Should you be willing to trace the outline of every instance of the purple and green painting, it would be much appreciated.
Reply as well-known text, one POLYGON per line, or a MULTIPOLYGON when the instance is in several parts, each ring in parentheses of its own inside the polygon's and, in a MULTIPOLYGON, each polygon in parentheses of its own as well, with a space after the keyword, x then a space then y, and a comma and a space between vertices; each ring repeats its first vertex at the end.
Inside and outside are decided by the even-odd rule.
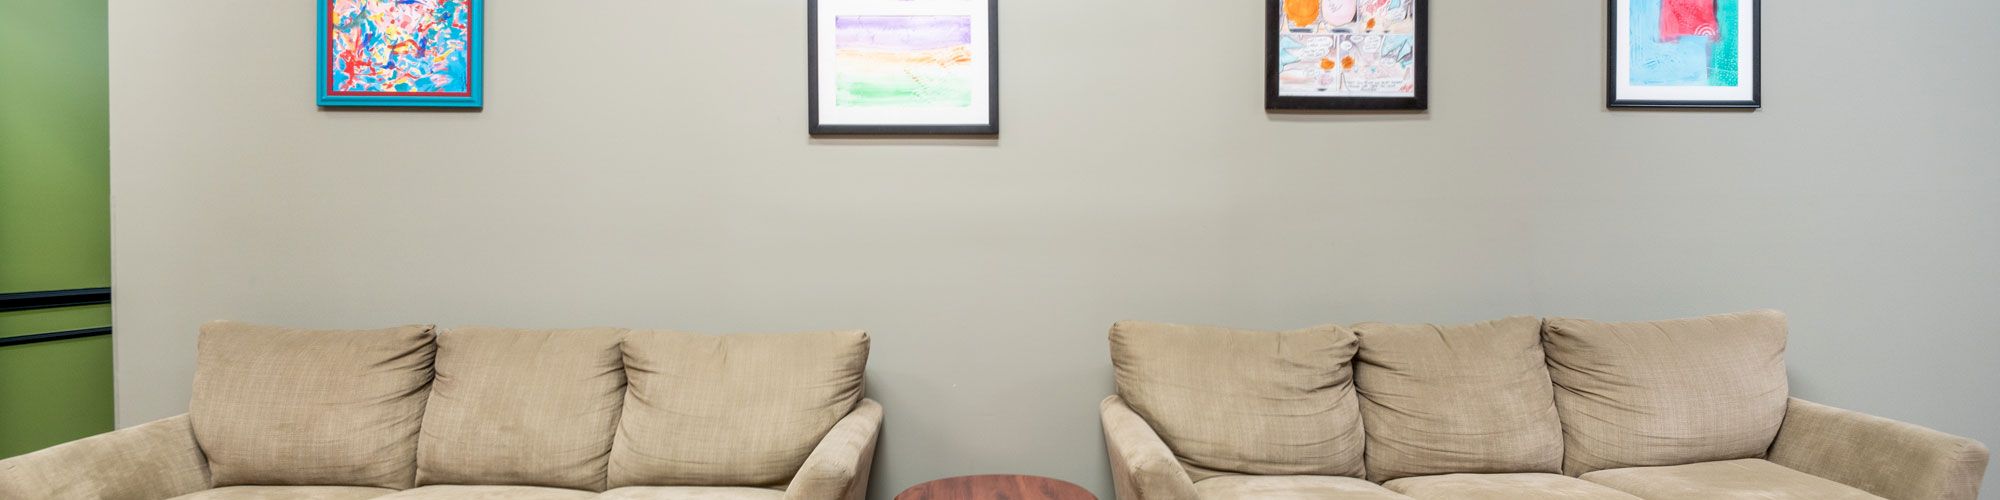
POLYGON ((469 96, 472 88, 469 55, 471 48, 471 0, 331 0, 327 14, 328 28, 325 32, 327 94, 340 96, 469 96))
POLYGON ((1630 36, 1631 58, 1630 84, 1640 86, 1686 86, 1737 87, 1740 80, 1739 57, 1740 43, 1739 0, 1630 0, 1630 36))
POLYGON ((973 64, 973 19, 969 16, 843 16, 835 18, 835 102, 838 107, 908 108, 966 108, 973 104, 973 92, 977 69, 973 64))

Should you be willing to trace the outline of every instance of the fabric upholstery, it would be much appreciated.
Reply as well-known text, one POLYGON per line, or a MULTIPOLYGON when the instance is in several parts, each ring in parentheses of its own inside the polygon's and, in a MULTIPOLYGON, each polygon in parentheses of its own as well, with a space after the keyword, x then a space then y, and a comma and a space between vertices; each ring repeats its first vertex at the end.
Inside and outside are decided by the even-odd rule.
POLYGON ((403 491, 378 498, 377 500, 584 500, 596 498, 597 493, 570 489, 526 486, 497 486, 433 485, 403 491))
POLYGON ((1380 482, 1406 477, 1458 473, 1561 472, 1563 455, 1562 424, 1557 415, 1551 380, 1541 345, 1542 320, 1532 317, 1518 317, 1461 326, 1365 324, 1352 327, 1360 343, 1353 368, 1367 440, 1366 465, 1369 480, 1380 482))
POLYGON ((396 490, 368 487, 336 486, 231 486, 198 492, 173 498, 172 500, 368 500, 396 493, 396 490))
POLYGON ((740 487, 624 487, 610 490, 592 499, 597 500, 777 500, 785 498, 785 492, 776 489, 740 487))
POLYGON ((833 426, 853 410, 862 395, 863 376, 869 351, 869 335, 859 331, 781 335, 741 335, 717 336, 665 331, 633 331, 627 337, 623 348, 625 368, 630 384, 610 461, 610 486, 779 486, 786 485, 833 426))
POLYGON ((187 417, 182 415, 90 437, 0 461, 0 499, 95 500, 159 500, 209 488, 207 464, 197 446, 187 417))
POLYGON ((215 485, 297 485, 407 488, 412 486, 418 432, 431 379, 434 349, 432 326, 409 326, 372 330, 309 330, 214 321, 202 326, 189 416, 196 439, 208 459, 215 485))
POLYGON ((1313 475, 1362 477, 1364 439, 1350 363, 1357 347, 1354 335, 1342 326, 1326 326, 1287 332, 1266 332, 1144 322, 1121 322, 1112 327, 1110 343, 1119 395, 1185 463, 1195 467, 1196 481, 1206 477, 1201 471, 1269 475, 1313 475))
POLYGON ((1195 483, 1194 487, 1200 500, 1409 500, 1406 496, 1394 492, 1379 485, 1358 478, 1331 476, 1220 476, 1195 483))
POLYGON ((1668 321, 1613 323, 1571 319, 1548 319, 1544 339, 1565 439, 1564 472, 1572 476, 1603 469, 1683 464, 1764 456, 1783 420, 1789 393, 1785 362, 1786 316, 1772 310, 1668 321))
POLYGON ((489 328, 455 328, 437 334, 436 380, 424 418, 419 448, 417 482, 422 485, 452 484, 527 485, 597 491, 605 490, 607 459, 624 395, 625 377, 619 347, 624 329, 524 330, 489 328))
POLYGON ((1770 462, 1846 484, 1890 499, 1976 500, 1989 458, 1988 449, 1979 442, 1926 428, 1792 398, 1780 432, 1769 454, 1770 462))
POLYGON ((1110 396, 1100 403, 1101 419, 1113 475, 1115 492, 1118 500, 1149 500, 1192 499, 1197 497, 1193 481, 1168 447, 1148 424, 1118 396, 1110 396))
POLYGON ((1837 482, 1790 469, 1761 459, 1741 459, 1674 466, 1617 469, 1592 472, 1581 476, 1584 480, 1604 485, 1650 500, 1882 500, 1878 496, 1837 482))
POLYGON ((1564 475, 1547 473, 1514 473, 1510 474, 1455 474, 1406 478, 1387 482, 1384 487, 1418 500, 1453 500, 1468 499, 1493 500, 1640 500, 1638 497, 1601 485, 1564 475))
POLYGON ((837 423, 816 446, 785 490, 784 497, 793 500, 865 500, 869 484, 869 477, 883 418, 883 408, 873 400, 863 399, 851 413, 837 423))

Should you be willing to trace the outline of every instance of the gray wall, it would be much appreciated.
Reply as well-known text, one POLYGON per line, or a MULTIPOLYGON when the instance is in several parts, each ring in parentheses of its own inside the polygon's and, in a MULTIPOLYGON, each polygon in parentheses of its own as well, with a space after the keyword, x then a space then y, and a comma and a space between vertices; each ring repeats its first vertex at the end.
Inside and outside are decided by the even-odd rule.
POLYGON ((419 322, 546 326, 599 324, 732 331, 867 327, 875 336, 870 392, 890 409, 874 497, 943 475, 1006 472, 1052 475, 1110 494, 1095 404, 1112 390, 1104 331, 1115 320, 1137 318, 1275 328, 1364 320, 1462 322, 1519 313, 1645 320, 1768 307, 1793 314, 1791 368, 1799 395, 2000 443, 2000 362, 2000 125, 1996 127, 2000 2, 1945 0, 1903 10, 1880 2, 1768 2, 1766 110, 1758 112, 1606 112, 1603 104, 1604 2, 1435 1, 1433 111, 1423 114, 1300 116, 1261 111, 1262 8, 1257 2, 1012 0, 1002 4, 1004 137, 999 140, 813 140, 806 131, 804 5, 798 0, 495 2, 488 20, 489 107, 482 112, 320 112, 311 103, 312 2, 110 0, 118 414, 125 426, 185 411, 197 324, 216 317, 312 326, 364 326, 419 322))

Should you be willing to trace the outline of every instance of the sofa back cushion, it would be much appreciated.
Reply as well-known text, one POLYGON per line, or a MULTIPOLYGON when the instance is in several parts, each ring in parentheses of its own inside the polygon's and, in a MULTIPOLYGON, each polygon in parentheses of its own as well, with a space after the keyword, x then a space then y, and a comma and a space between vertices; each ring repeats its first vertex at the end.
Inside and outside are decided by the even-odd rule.
POLYGON ((1228 473, 1268 475, 1362 476, 1364 438, 1349 364, 1357 349, 1354 334, 1340 326, 1326 326, 1287 332, 1268 332, 1142 322, 1120 322, 1110 330, 1111 350, 1119 395, 1150 424, 1196 477, 1228 473))
POLYGON ((1370 481, 1382 482, 1406 477, 1463 473, 1554 473, 1561 472, 1563 441, 1550 378, 1541 343, 1542 320, 1532 317, 1518 317, 1460 326, 1365 324, 1352 327, 1360 342, 1354 370, 1367 437, 1366 464, 1370 481))
POLYGON ((443 330, 437 337, 436 379, 426 411, 418 453, 418 485, 529 485, 596 491, 605 490, 607 457, 624 394, 625 378, 619 347, 624 329, 528 330, 473 327, 443 330))
POLYGON ((860 402, 870 343, 867 333, 858 331, 780 335, 744 335, 716 336, 667 331, 633 331, 627 338, 623 350, 629 386, 610 461, 610 486, 781 486, 789 482, 824 436, 860 402))
POLYGON ((1612 468, 1679 465, 1701 462, 1760 457, 1769 449, 1783 420, 1789 395, 1784 359, 1787 330, 1785 315, 1775 311, 1759 311, 1691 319, 1652 322, 1610 323, 1571 319, 1548 319, 1544 339, 1565 436, 1564 472, 1572 476, 1612 468))
POLYGON ((418 432, 432 375, 434 347, 431 326, 411 326, 374 330, 308 330, 215 321, 201 327, 189 419, 198 444, 207 458, 215 485, 327 485, 412 488, 418 432))

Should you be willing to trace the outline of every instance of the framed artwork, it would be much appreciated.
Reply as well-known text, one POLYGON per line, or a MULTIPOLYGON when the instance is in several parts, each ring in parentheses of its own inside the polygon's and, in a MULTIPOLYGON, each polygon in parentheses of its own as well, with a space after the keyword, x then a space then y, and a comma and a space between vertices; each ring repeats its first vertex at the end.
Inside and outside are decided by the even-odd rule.
POLYGON ((808 0, 810 133, 817 135, 875 134, 901 135, 920 134, 990 135, 999 134, 997 0, 808 0))
POLYGON ((1610 107, 1658 107, 1757 108, 1761 106, 1760 21, 1760 0, 1610 0, 1608 103, 1610 107))
POLYGON ((318 14, 316 70, 317 102, 319 106, 408 107, 456 107, 475 108, 483 106, 482 20, 485 0, 316 0, 318 14))
POLYGON ((1266 108, 1272 110, 1427 110, 1427 38, 1428 0, 1267 0, 1267 24, 1266 108))

